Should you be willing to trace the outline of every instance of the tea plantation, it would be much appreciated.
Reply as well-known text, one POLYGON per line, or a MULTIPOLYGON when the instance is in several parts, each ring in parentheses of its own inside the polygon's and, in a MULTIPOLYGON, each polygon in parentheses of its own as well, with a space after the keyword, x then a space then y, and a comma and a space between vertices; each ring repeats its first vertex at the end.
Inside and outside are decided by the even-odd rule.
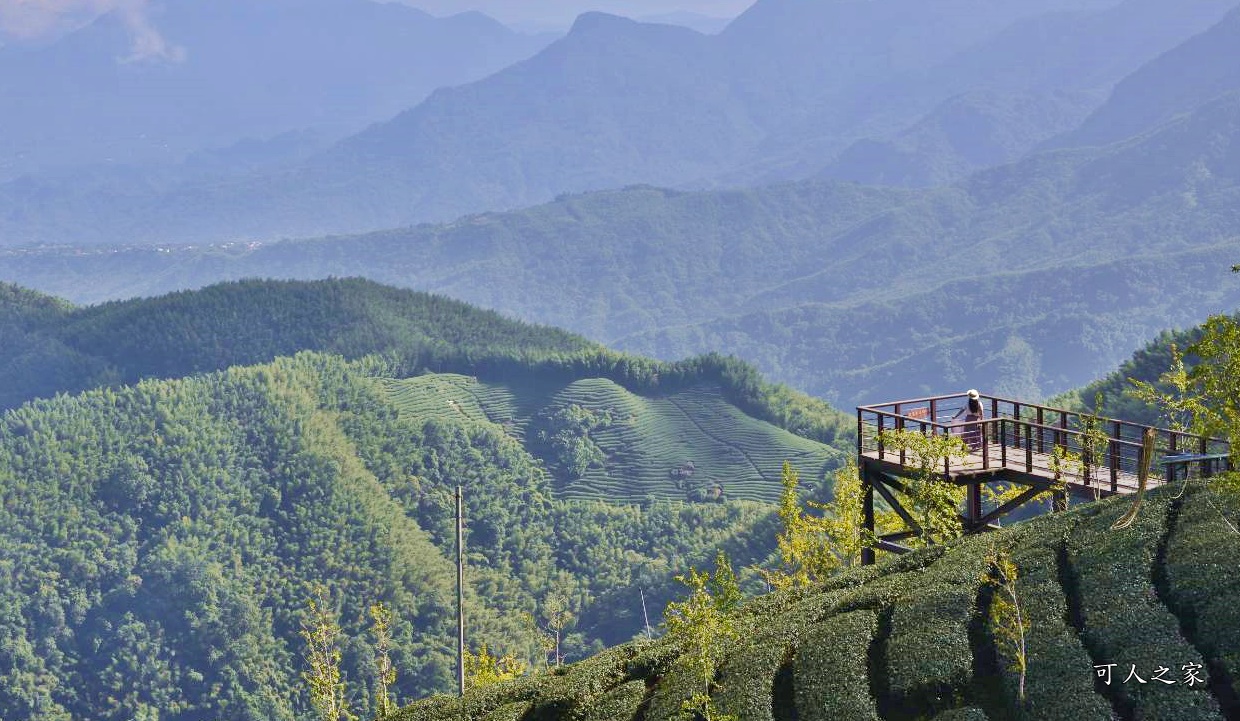
MULTIPOLYGON (((1232 719, 1240 717, 1235 681, 1240 670, 1240 541, 1240 498, 1196 481, 1186 487, 1161 489, 1149 495, 1133 525, 1114 531, 1111 525, 1130 508, 1132 498, 1112 499, 945 546, 933 547, 840 575, 813 589, 779 593, 753 599, 739 612, 740 638, 724 656, 711 695, 718 710, 744 721, 933 720, 1232 719), (995 587, 985 581, 993 551, 1006 551, 1018 566, 1017 596, 1028 619, 1026 697, 1019 701, 1017 672, 996 642, 989 615, 995 587)), ((396 721, 482 720, 537 721, 669 721, 682 716, 682 702, 699 689, 676 662, 679 650, 669 639, 618 646, 581 663, 472 691, 462 699, 441 696, 423 700, 391 716, 396 721)))
POLYGON ((652 498, 663 500, 708 500, 718 496, 774 502, 780 493, 779 473, 784 459, 792 462, 807 479, 820 480, 843 461, 840 449, 802 437, 746 414, 725 398, 718 386, 703 384, 671 392, 639 395, 608 379, 553 380, 527 376, 507 383, 451 374, 432 374, 385 382, 391 403, 410 418, 436 418, 446 421, 484 421, 498 425, 546 462, 556 481, 556 496, 569 499, 641 502, 652 498))

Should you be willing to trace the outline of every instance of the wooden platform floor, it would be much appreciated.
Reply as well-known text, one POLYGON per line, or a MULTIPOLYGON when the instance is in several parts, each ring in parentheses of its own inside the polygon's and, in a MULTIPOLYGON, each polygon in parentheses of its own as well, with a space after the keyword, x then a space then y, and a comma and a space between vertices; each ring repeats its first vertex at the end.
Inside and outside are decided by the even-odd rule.
MULTIPOLYGON (((983 453, 979 448, 964 459, 951 459, 950 470, 952 476, 959 478, 1003 472, 1052 480, 1051 453, 1032 453, 1032 472, 1028 468, 1025 448, 1008 447, 1006 466, 1002 459, 1003 450, 999 443, 990 443, 988 450, 988 464, 984 463, 983 453)), ((1105 467, 1092 470, 1092 480, 1087 481, 1081 474, 1065 474, 1062 479, 1071 490, 1082 492, 1100 490, 1107 495, 1111 495, 1111 470, 1105 467)), ((869 450, 862 453, 863 458, 879 460, 891 470, 901 470, 899 452, 886 451, 881 459, 877 450, 869 450)), ((1121 470, 1117 475, 1117 493, 1122 494, 1136 493, 1138 487, 1137 474, 1121 470)), ((1163 484, 1162 478, 1151 477, 1149 483, 1150 488, 1163 484)))

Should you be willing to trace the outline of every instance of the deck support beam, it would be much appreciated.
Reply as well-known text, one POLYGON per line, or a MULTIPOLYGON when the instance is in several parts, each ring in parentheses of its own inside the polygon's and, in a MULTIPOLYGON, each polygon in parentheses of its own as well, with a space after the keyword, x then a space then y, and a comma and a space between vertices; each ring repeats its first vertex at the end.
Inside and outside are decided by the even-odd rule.
POLYGON ((965 501, 960 517, 965 534, 973 534, 997 528, 997 521, 1034 501, 1040 494, 1051 493, 1053 510, 1067 509, 1073 498, 1098 498, 1137 491, 1137 471, 1147 464, 1138 436, 1156 432, 1173 455, 1181 448, 1197 452, 1191 459, 1164 461, 1164 478, 1150 481, 1153 486, 1171 479, 1195 466, 1203 476, 1225 468, 1231 445, 1224 439, 1195 435, 994 396, 981 396, 990 416, 975 422, 956 422, 952 411, 964 408, 968 398, 958 393, 857 407, 857 453, 863 488, 862 523, 873 544, 861 552, 863 566, 875 563, 877 550, 900 553, 910 550, 900 542, 925 535, 914 516, 910 480, 918 474, 906 449, 894 449, 883 437, 884 430, 918 430, 924 435, 958 435, 964 432, 982 443, 959 461, 943 458, 941 473, 935 473, 944 481, 964 488, 965 501), (875 493, 882 498, 878 502, 898 516, 906 528, 877 535, 875 493), (1000 483, 1021 487, 1012 499, 986 511, 985 486, 1000 483), (1064 459, 1053 455, 1066 452, 1083 461, 1083 469, 1065 472, 1064 459), (1102 431, 1107 443, 1102 447, 1094 431, 1102 431))
MULTIPOLYGON (((862 458, 859 465, 862 478, 863 492, 863 526, 869 537, 873 538, 876 532, 874 506, 874 488, 871 471, 868 463, 862 458)), ((864 547, 861 552, 861 565, 873 565, 876 561, 874 548, 864 547)))

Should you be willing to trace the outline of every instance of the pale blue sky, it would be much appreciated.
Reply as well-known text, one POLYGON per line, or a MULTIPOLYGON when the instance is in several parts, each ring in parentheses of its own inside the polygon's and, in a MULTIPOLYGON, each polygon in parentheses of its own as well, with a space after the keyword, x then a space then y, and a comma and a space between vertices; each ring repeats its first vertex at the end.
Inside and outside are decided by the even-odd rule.
MULTIPOLYGON (((633 17, 639 17, 686 11, 713 17, 732 18, 752 4, 754 0, 395 0, 423 9, 436 15, 447 15, 470 10, 479 10, 515 27, 526 28, 566 28, 576 16, 585 11, 596 10, 633 17)), ((120 10, 137 33, 158 38, 158 29, 147 22, 145 9, 153 0, 0 0, 0 35, 5 33, 17 37, 34 38, 64 30, 67 24, 76 26, 103 12, 120 10)))

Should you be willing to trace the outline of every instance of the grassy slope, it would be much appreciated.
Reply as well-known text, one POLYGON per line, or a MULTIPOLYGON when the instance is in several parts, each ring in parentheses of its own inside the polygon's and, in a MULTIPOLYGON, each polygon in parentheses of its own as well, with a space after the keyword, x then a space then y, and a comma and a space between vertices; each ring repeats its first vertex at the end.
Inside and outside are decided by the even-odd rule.
MULTIPOLYGON (((951 545, 918 552, 871 568, 852 571, 808 591, 771 595, 751 601, 742 612, 743 638, 725 657, 714 698, 722 710, 749 721, 778 718, 823 719, 1104 719, 1108 718, 1221 719, 1239 712, 1234 685, 1240 667, 1235 654, 1240 535, 1226 527, 1240 516, 1240 500, 1194 484, 1182 498, 1171 489, 1152 492, 1135 524, 1122 532, 1108 529, 1132 501, 1117 498, 951 545), (985 618, 990 596, 981 580, 991 546, 1009 550, 1020 568, 1018 593, 1031 620, 1026 704, 1016 702, 1015 677, 998 654, 985 618), (1185 685, 1183 665, 1203 664, 1210 680, 1207 685, 1185 685), (1118 664, 1110 686, 1095 680, 1095 664, 1118 664), (1168 667, 1173 686, 1150 681, 1157 667, 1168 667), (1124 682, 1133 664, 1147 683, 1124 682)), ((557 672, 471 693, 462 700, 439 698, 419 702, 393 717, 402 721, 442 719, 671 719, 690 688, 672 664, 677 649, 661 641, 620 647, 557 672)))
POLYGON ((784 459, 793 462, 810 480, 821 479, 842 460, 840 450, 800 437, 742 413, 722 396, 718 388, 704 385, 655 396, 638 395, 605 378, 586 378, 568 383, 539 381, 520 383, 487 382, 460 375, 436 374, 389 382, 388 389, 396 407, 409 416, 468 419, 498 424, 523 440, 533 453, 540 447, 529 424, 539 414, 573 405, 613 415, 612 426, 590 433, 590 439, 604 452, 605 462, 591 465, 581 476, 561 477, 556 489, 557 497, 633 502, 654 498, 684 500, 689 490, 721 484, 727 497, 774 502, 778 497, 780 468, 784 459), (676 473, 692 464, 692 475, 676 473))

